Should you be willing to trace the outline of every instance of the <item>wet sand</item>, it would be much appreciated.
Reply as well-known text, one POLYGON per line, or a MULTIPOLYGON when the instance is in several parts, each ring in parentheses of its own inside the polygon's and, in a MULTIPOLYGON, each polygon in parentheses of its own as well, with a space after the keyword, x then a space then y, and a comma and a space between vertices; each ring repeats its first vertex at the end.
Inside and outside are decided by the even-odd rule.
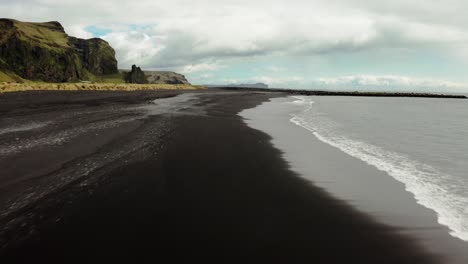
MULTIPOLYGON (((266 93, 209 91, 196 93, 192 99, 182 102, 185 106, 172 112, 154 111, 155 115, 142 115, 139 111, 155 98, 174 96, 163 92, 143 92, 132 94, 106 93, 97 97, 85 92, 75 97, 71 94, 45 93, 39 98, 28 94, 0 96, 0 109, 4 126, 11 126, 12 120, 29 118, 35 121, 59 120, 57 127, 46 125, 38 130, 1 134, 0 146, 5 146, 18 137, 20 142, 40 135, 45 137, 50 129, 63 130, 114 120, 114 124, 84 131, 60 144, 36 146, 1 157, 2 165, 12 164, 0 174, 1 203, 0 259, 16 263, 43 262, 152 261, 191 262, 200 260, 220 263, 243 262, 326 263, 439 263, 437 257, 426 252, 410 237, 398 230, 379 223, 329 195, 294 173, 266 134, 248 127, 237 113, 279 95, 266 93), (16 208, 7 205, 14 196, 21 202, 16 208), (82 113, 90 107, 98 108, 92 113, 82 113), (17 159, 22 160, 22 165, 15 166, 17 159), (34 186, 38 191, 27 193, 34 186), (65 118, 57 114, 68 113, 65 118)), ((158 104, 150 106, 158 109, 158 104)))

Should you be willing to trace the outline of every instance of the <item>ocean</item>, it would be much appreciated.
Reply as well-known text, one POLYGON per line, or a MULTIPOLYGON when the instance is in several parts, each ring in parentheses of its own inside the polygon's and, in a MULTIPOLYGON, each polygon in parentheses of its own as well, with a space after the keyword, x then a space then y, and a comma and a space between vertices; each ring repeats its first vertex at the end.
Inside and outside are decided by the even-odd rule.
POLYGON ((249 126, 263 131, 272 136, 272 143, 284 153, 284 158, 290 163, 291 169, 314 184, 326 190, 333 196, 344 201, 381 222, 395 227, 419 240, 430 250, 446 258, 448 263, 468 263, 468 205, 468 100, 411 98, 290 96, 281 98, 276 98, 253 109, 246 110, 241 113, 249 126))

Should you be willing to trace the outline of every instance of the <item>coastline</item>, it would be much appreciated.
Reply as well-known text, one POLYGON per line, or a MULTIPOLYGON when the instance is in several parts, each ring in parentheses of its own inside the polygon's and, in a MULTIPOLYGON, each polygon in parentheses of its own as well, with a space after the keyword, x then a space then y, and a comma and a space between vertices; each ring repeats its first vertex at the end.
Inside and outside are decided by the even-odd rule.
POLYGON ((439 222, 437 213, 431 209, 425 207, 415 200, 415 196, 407 190, 404 184, 394 179, 384 171, 378 169, 334 146, 321 139, 322 137, 294 123, 292 119, 296 110, 290 107, 297 98, 284 97, 272 99, 253 109, 244 110, 241 114, 252 128, 258 129, 272 136, 272 142, 275 147, 282 150, 282 156, 290 165, 292 170, 299 174, 304 179, 323 189, 329 194, 346 202, 361 212, 371 216, 378 221, 399 229, 405 234, 414 238, 432 253, 442 256, 444 263, 465 263, 468 256, 465 251, 468 243, 448 234, 453 232, 446 226, 439 222))
MULTIPOLYGON (((168 125, 167 133, 148 137, 149 143, 133 154, 108 170, 102 170, 85 177, 91 184, 83 185, 82 179, 45 198, 26 210, 32 218, 32 233, 9 244, 1 251, 0 256, 22 262, 44 260, 54 262, 73 261, 120 260, 169 259, 175 261, 200 260, 222 262, 276 262, 301 263, 310 262, 345 263, 350 261, 362 263, 438 263, 438 257, 424 251, 420 245, 397 229, 378 223, 370 217, 359 212, 299 177, 282 157, 282 152, 271 144, 272 138, 263 132, 250 128, 238 114, 242 110, 255 107, 280 93, 220 92, 197 92, 198 101, 186 108, 184 114, 172 113, 140 121, 139 129, 161 123, 162 117, 168 125), (205 111, 192 111, 201 106, 205 111)), ((118 134, 108 145, 126 145, 128 140, 118 134)), ((146 94, 135 101, 145 102, 155 94, 146 94)), ((129 137, 136 128, 124 133, 129 137)), ((99 105, 103 101, 97 100, 92 102, 99 105)), ((18 229, 26 234, 23 226, 18 229)))
POLYGON ((293 89, 271 88, 258 88, 236 87, 218 87, 218 89, 238 91, 276 92, 281 93, 285 93, 291 95, 316 96, 343 96, 366 97, 399 97, 422 98, 436 98, 459 99, 468 99, 468 96, 461 94, 444 94, 428 93, 406 92, 371 92, 349 91, 338 91, 316 90, 303 90, 293 89))

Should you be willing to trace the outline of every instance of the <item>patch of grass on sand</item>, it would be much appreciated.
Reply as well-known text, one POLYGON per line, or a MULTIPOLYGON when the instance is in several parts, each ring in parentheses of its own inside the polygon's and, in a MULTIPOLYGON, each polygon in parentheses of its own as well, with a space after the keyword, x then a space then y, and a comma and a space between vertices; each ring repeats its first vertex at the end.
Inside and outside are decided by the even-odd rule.
POLYGON ((167 90, 182 89, 189 90, 202 89, 206 88, 201 86, 185 85, 155 84, 136 84, 92 83, 12 83, 4 82, 0 84, 0 93, 12 92, 31 91, 45 90, 52 91, 77 91, 82 90, 105 91, 126 91, 149 90, 167 90))
POLYGON ((8 71, 0 70, 0 84, 1 82, 12 83, 24 83, 25 81, 25 80, 13 73, 8 71))

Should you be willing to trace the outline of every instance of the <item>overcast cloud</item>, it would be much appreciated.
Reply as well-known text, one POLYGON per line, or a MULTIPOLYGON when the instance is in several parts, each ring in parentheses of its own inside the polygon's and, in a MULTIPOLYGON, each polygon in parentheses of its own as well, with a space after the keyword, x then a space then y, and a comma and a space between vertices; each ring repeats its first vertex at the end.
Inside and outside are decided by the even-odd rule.
POLYGON ((430 1, 412 0, 375 1, 357 0, 291 0, 287 1, 269 0, 237 0, 213 1, 163 0, 157 1, 141 0, 137 2, 122 1, 60 0, 0 0, 0 16, 29 21, 60 21, 70 35, 88 38, 96 36, 106 39, 116 49, 120 68, 129 68, 133 63, 148 69, 175 70, 186 74, 192 82, 201 83, 264 81, 273 86, 282 86, 306 88, 344 88, 351 84, 353 88, 373 89, 378 88, 387 89, 459 91, 467 88, 468 79, 464 70, 468 63, 468 17, 465 13, 468 8, 468 2, 463 0, 430 1))

